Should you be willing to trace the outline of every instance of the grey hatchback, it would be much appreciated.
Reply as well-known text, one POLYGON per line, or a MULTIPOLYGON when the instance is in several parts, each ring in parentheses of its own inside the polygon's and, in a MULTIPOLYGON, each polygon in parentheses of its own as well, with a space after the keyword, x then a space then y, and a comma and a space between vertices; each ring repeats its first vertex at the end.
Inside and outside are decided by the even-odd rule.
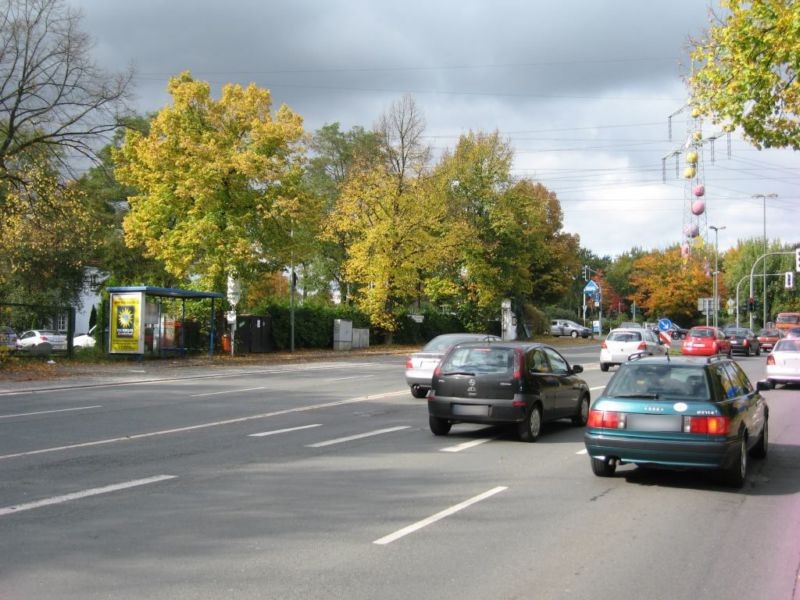
POLYGON ((538 343, 467 343, 454 346, 442 360, 434 373, 431 390, 428 395, 429 427, 436 436, 446 435, 454 423, 503 424, 515 424, 521 441, 534 442, 539 438, 543 422, 567 417, 577 426, 585 425, 589 415, 590 393, 586 382, 577 375, 584 370, 580 365, 570 366, 566 359, 552 347, 538 343))

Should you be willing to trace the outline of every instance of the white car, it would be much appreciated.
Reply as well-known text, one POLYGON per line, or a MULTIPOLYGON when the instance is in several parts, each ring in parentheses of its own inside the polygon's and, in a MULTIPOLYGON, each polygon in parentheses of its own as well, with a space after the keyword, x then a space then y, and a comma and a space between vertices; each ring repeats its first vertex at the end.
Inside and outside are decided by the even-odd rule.
POLYGON ((611 365, 618 365, 628 361, 630 356, 640 353, 645 353, 646 355, 661 356, 667 354, 667 349, 653 331, 642 328, 619 328, 611 330, 601 345, 600 358, 600 367, 603 372, 607 371, 611 365))
POLYGON ((405 371, 405 377, 413 396, 417 398, 424 398, 430 389, 434 372, 440 361, 450 348, 458 343, 474 341, 482 342, 493 341, 502 341, 499 337, 486 334, 455 333, 438 335, 425 345, 420 352, 413 353, 406 358, 405 371))
POLYGON ((92 326, 87 333, 77 334, 73 339, 73 347, 76 349, 91 348, 95 347, 96 343, 94 336, 96 326, 92 326))
POLYGON ((48 354, 53 351, 67 351, 67 336, 52 330, 29 330, 20 334, 17 340, 16 347, 18 351, 28 352, 36 354, 48 354))
POLYGON ((800 383, 800 339, 781 339, 775 345, 767 359, 766 366, 767 380, 772 387, 778 383, 800 383))

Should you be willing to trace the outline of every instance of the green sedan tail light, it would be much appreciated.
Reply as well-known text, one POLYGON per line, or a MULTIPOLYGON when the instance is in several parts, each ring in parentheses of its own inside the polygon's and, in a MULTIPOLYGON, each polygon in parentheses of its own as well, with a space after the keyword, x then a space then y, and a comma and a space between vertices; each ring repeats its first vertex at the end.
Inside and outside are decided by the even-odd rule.
POLYGON ((593 428, 624 429, 626 425, 626 417, 625 413, 611 411, 591 410, 589 416, 588 423, 588 427, 593 428))
POLYGON ((719 416, 684 416, 683 421, 683 432, 688 433, 715 435, 727 435, 729 430, 730 422, 729 417, 719 416))

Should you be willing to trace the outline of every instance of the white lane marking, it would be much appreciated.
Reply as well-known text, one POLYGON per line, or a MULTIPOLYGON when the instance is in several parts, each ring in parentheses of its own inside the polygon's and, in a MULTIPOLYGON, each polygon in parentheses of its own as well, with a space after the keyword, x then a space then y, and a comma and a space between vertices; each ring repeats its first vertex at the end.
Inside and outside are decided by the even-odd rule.
POLYGON ((130 488, 146 485, 176 478, 178 476, 168 475, 161 475, 148 478, 130 481, 82 491, 18 505, 0 508, 0 516, 4 516, 51 505, 63 503, 74 500, 109 493, 130 488))
POLYGON ((379 539, 374 541, 373 544, 380 545, 386 545, 455 513, 492 496, 508 489, 508 486, 499 486, 492 489, 442 511, 432 516, 417 522, 379 539))
POLYGON ((453 446, 442 448, 441 447, 440 451, 445 452, 458 452, 470 448, 492 441, 496 439, 494 436, 489 438, 483 438, 470 441, 466 442, 453 446))
POLYGON ((62 409, 56 409, 52 410, 23 413, 4 415, 0 415, 0 419, 46 414, 59 413, 64 412, 85 410, 97 408, 102 408, 102 405, 95 405, 91 406, 81 407, 62 409))
POLYGON ((397 426, 373 431, 346 437, 338 438, 308 445, 309 448, 319 448, 346 442, 365 438, 411 428, 408 426, 397 426))
POLYGON ((266 386, 262 386, 260 387, 242 389, 228 390, 216 392, 211 392, 199 394, 194 394, 189 397, 201 397, 242 392, 246 392, 266 389, 266 386))
POLYGON ((576 452, 576 455, 583 455, 588 453, 587 449, 583 448, 585 449, 579 450, 581 451, 576 452))
POLYGON ((364 379, 374 377, 373 375, 357 375, 353 376, 348 376, 344 377, 334 378, 325 379, 324 381, 329 381, 331 382, 336 381, 340 381, 354 379, 364 379))
POLYGON ((323 424, 309 424, 311 425, 300 426, 296 427, 270 431, 252 434, 249 434, 249 437, 264 437, 279 434, 297 431, 306 429, 315 428, 320 426, 323 424))
POLYGON ((359 397, 327 403, 281 410, 243 417, 171 429, 87 442, 4 455, 0 455, 1 460, 61 451, 135 440, 184 432, 262 419, 289 414, 309 411, 385 398, 395 396, 404 396, 408 395, 407 388, 403 390, 359 397))
POLYGON ((591 391, 600 390, 605 388, 607 386, 603 385, 605 386, 597 386, 589 388, 590 390, 591 391))

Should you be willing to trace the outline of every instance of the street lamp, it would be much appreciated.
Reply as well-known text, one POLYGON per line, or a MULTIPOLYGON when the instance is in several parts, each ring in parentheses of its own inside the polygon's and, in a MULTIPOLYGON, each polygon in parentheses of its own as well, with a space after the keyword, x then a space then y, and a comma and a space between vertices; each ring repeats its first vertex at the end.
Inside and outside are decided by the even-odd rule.
MULTIPOLYGON (((774 193, 767 194, 755 194, 751 197, 755 199, 761 198, 763 205, 763 228, 764 250, 765 256, 768 252, 766 230, 766 199, 774 199, 778 197, 778 194, 774 193)), ((763 268, 763 314, 762 327, 766 327, 767 317, 767 295, 766 272, 767 268, 766 261, 764 261, 763 268)))
POLYGON ((719 290, 718 281, 719 270, 718 272, 718 234, 719 230, 724 230, 727 226, 714 226, 712 225, 708 228, 714 230, 715 234, 715 264, 713 282, 714 312, 713 323, 714 327, 718 327, 719 290))

